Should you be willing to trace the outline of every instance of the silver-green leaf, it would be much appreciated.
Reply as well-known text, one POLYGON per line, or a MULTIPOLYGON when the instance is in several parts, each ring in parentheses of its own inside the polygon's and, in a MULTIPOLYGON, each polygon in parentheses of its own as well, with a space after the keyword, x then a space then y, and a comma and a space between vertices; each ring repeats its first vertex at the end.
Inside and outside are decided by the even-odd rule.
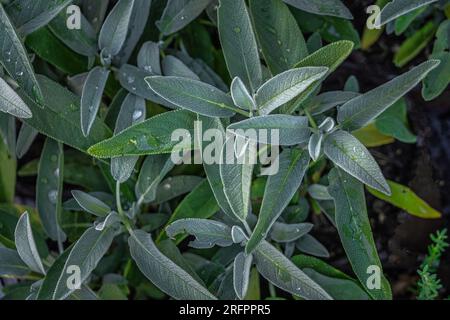
POLYGON ((0 111, 7 113, 19 118, 32 118, 32 112, 25 103, 15 91, 0 77, 0 111))
POLYGON ((161 290, 175 299, 182 300, 215 300, 216 298, 205 288, 195 280, 192 276, 169 259, 160 252, 155 245, 150 235, 140 230, 138 230, 131 233, 128 241, 130 248, 131 255, 141 271, 149 280, 161 290))
POLYGON ((247 255, 243 252, 241 252, 234 258, 233 269, 233 285, 237 296, 240 300, 244 299, 247 293, 249 284, 250 273, 253 261, 253 254, 247 255))
POLYGON ((106 204, 102 201, 95 197, 79 190, 72 190, 72 195, 81 208, 90 213, 96 216, 101 217, 105 217, 110 213, 112 209, 106 204))
POLYGON ((333 16, 346 19, 353 19, 352 15, 348 8, 343 4, 341 0, 283 0, 284 2, 297 8, 301 10, 315 14, 329 16, 333 16))

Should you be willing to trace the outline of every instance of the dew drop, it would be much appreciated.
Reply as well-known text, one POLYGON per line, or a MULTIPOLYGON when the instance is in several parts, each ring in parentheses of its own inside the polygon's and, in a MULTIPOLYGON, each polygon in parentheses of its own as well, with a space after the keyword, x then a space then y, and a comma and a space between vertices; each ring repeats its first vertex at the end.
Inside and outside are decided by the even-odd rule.
POLYGON ((54 190, 50 190, 52 191, 49 191, 48 196, 49 201, 53 204, 57 203, 58 191, 54 190))
POLYGON ((52 162, 56 162, 58 158, 58 156, 56 155, 52 155, 50 158, 50 159, 52 162))
POLYGON ((164 186, 163 186, 165 190, 170 190, 171 189, 171 185, 167 183, 168 184, 164 184, 164 186))
POLYGON ((128 76, 127 79, 128 84, 131 84, 135 82, 135 78, 131 76, 128 76))
POLYGON ((235 33, 240 33, 241 31, 242 30, 238 27, 235 27, 234 30, 235 33))
POLYGON ((144 65, 144 70, 151 73, 152 71, 153 73, 153 70, 151 66, 150 65, 146 65, 145 67, 144 65))
POLYGON ((59 168, 57 168, 54 172, 55 177, 59 178, 60 172, 59 168))
POLYGON ((22 71, 18 72, 15 74, 18 76, 23 76, 24 72, 22 71))
POLYGON ((138 120, 142 117, 143 113, 141 110, 136 110, 133 112, 132 119, 133 121, 137 121, 138 120))

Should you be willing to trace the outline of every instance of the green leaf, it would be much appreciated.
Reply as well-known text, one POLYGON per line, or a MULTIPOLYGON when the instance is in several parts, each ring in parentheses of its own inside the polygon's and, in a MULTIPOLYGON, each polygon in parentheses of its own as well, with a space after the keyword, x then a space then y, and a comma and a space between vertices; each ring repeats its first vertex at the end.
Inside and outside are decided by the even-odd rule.
POLYGON ((13 203, 14 201, 16 182, 16 173, 17 163, 15 157, 9 153, 7 147, 2 139, 0 139, 0 202, 9 203, 13 203))
POLYGON ((376 88, 349 101, 339 108, 337 119, 343 129, 354 130, 363 127, 392 105, 414 87, 428 75, 428 73, 439 65, 439 60, 429 60, 407 72, 376 88))
MULTIPOLYGON (((327 75, 324 76, 324 78, 330 74, 349 56, 353 49, 354 45, 351 41, 344 40, 342 41, 334 42, 316 51, 307 57, 300 61, 295 66, 296 68, 307 67, 325 67, 329 68, 327 75)), ((286 113, 293 113, 303 101, 311 95, 319 86, 321 82, 317 82, 310 85, 294 102, 288 109, 286 113)))
POLYGON ((9 151, 9 156, 11 157, 14 155, 16 147, 16 119, 14 116, 4 113, 0 113, 0 137, 3 141, 4 144, 9 151))
POLYGON ((43 98, 40 86, 37 81, 26 51, 23 45, 5 11, 2 5, 0 3, 0 29, 3 31, 0 35, 0 42, 2 45, 0 52, 0 61, 3 66, 11 77, 15 79, 19 85, 29 96, 34 98, 41 102, 43 98))
POLYGON ((257 223, 249 240, 246 246, 246 252, 249 253, 256 249, 260 243, 264 240, 272 226, 287 206, 300 186, 309 163, 309 155, 305 150, 293 149, 286 149, 281 153, 279 161, 279 171, 274 175, 269 176, 264 193, 263 200, 257 223))
POLYGON ((0 79, 0 111, 7 113, 19 118, 32 118, 32 112, 19 96, 15 92, 1 77, 0 79))
POLYGON ((43 109, 28 97, 23 91, 19 91, 19 94, 34 114, 31 119, 25 119, 26 123, 37 130, 41 133, 81 151, 86 151, 88 147, 96 143, 109 137, 111 133, 109 129, 100 119, 96 119, 90 133, 90 136, 86 138, 82 136, 80 124, 79 98, 75 95, 55 82, 43 76, 38 76, 39 82, 44 94, 43 109))
POLYGON ((390 189, 377 163, 368 150, 352 135, 344 131, 338 130, 326 136, 324 143, 324 153, 333 163, 362 182, 388 195, 390 194, 390 189))
POLYGON ((23 123, 20 129, 17 140, 16 149, 16 154, 17 158, 21 159, 28 151, 38 134, 38 131, 33 128, 27 124, 23 123))
POLYGON ((305 67, 303 68, 292 69, 279 74, 266 82, 257 91, 255 97, 260 114, 267 115, 282 105, 290 101, 306 90, 307 90, 310 85, 323 78, 328 73, 328 68, 324 67, 305 67))
POLYGON ((227 67, 232 78, 239 77, 250 91, 252 93, 256 92, 262 82, 262 71, 255 37, 246 5, 244 0, 220 0, 220 4, 218 10, 218 23, 219 35, 227 67))
POLYGON ((383 200, 409 213, 414 216, 425 219, 436 219, 441 217, 441 213, 437 211, 431 207, 423 200, 409 188, 405 186, 392 181, 388 180, 388 183, 392 192, 392 196, 387 196, 371 188, 367 188, 370 193, 378 198, 383 200))
POLYGON ((137 63, 138 67, 146 71, 157 75, 161 75, 160 56, 160 49, 157 43, 149 41, 144 43, 139 51, 137 59, 137 63))
POLYGON ((99 35, 98 46, 104 57, 117 55, 120 51, 126 39, 128 32, 128 28, 134 4, 134 0, 119 0, 111 11, 103 24, 99 35))
POLYGON ((230 96, 216 88, 208 84, 198 81, 186 78, 176 77, 170 77, 155 76, 144 78, 151 89, 164 99, 177 106, 206 116, 215 117, 230 117, 234 115, 235 108, 232 100, 230 96))
POLYGON ((251 94, 250 94, 245 86, 245 85, 239 77, 235 77, 232 82, 231 85, 231 96, 235 105, 242 109, 250 111, 256 110, 257 108, 256 103, 253 98, 251 94))
POLYGON ((367 287, 368 277, 367 271, 369 266, 377 266, 381 272, 382 268, 377 252, 371 229, 366 207, 363 185, 352 177, 341 170, 337 169, 333 169, 329 175, 330 184, 329 191, 334 199, 336 209, 335 216, 336 225, 342 243, 352 267, 360 282, 374 299, 392 299, 389 283, 386 278, 382 275, 381 284, 381 289, 370 289, 367 287))
POLYGON ((93 196, 78 190, 72 190, 71 193, 74 198, 81 208, 87 212, 100 217, 106 217, 110 213, 112 209, 106 204, 102 201, 93 196))
POLYGON ((83 89, 81 100, 81 125, 83 134, 86 138, 88 136, 96 118, 98 110, 100 106, 103 94, 110 71, 108 69, 101 67, 95 67, 90 71, 88 75, 85 83, 83 89))
POLYGON ((193 218, 186 219, 180 219, 175 221, 166 227, 165 229, 168 236, 173 239, 180 234, 186 233, 195 237, 195 240, 190 242, 188 246, 199 249, 205 249, 214 247, 216 245, 222 247, 226 247, 232 245, 233 241, 231 237, 231 228, 221 222, 212 220, 193 218))
POLYGON ((39 164, 36 191, 36 203, 39 215, 45 231, 50 238, 60 242, 65 240, 65 235, 61 229, 59 223, 61 217, 64 168, 64 154, 62 145, 54 140, 47 138, 42 151, 39 164))
POLYGON ((171 177, 166 179, 161 182, 157 189, 156 194, 155 202, 159 204, 166 202, 191 191, 203 181, 203 178, 196 176, 182 175, 171 177))
POLYGON ((363 145, 370 148, 373 147, 378 147, 396 142, 394 138, 383 134, 378 130, 374 123, 369 124, 369 125, 352 132, 352 135, 358 139, 363 145))
POLYGON ((430 58, 438 60, 441 62, 438 67, 430 72, 428 76, 424 79, 423 83, 422 94, 426 101, 430 101, 436 98, 445 91, 450 83, 450 52, 439 52, 437 53, 433 53, 430 58))
POLYGON ((339 0, 282 0, 285 2, 301 10, 311 13, 320 15, 340 17, 346 19, 354 19, 351 13, 347 7, 339 0))
POLYGON ((73 266, 78 266, 80 269, 80 285, 85 281, 96 267, 110 246, 116 234, 116 230, 110 226, 100 231, 97 230, 93 227, 91 227, 80 237, 73 247, 62 269, 53 293, 52 299, 57 300, 62 300, 66 298, 76 290, 73 288, 69 288, 68 284, 73 273, 73 266))
POLYGON ((375 122, 376 127, 382 134, 393 137, 400 141, 407 143, 415 143, 417 139, 411 132, 408 127, 407 114, 407 107, 405 99, 401 99, 390 107, 377 118, 375 122))
POLYGON ((26 0, 13 0, 5 9, 17 28, 19 33, 25 36, 46 25, 63 10, 67 6, 74 0, 37 0, 30 2, 26 0))
POLYGON ((277 115, 270 115, 254 117, 238 122, 236 122, 228 126, 227 130, 232 130, 236 135, 244 134, 247 138, 252 139, 251 134, 245 135, 248 131, 253 129, 258 131, 265 128, 268 132, 269 137, 273 136, 272 130, 278 130, 279 139, 278 143, 269 138, 267 139, 258 135, 258 141, 262 143, 267 142, 284 146, 291 146, 303 143, 307 141, 310 135, 310 130, 308 126, 308 119, 305 117, 276 114, 277 115))
POLYGON ((315 238, 309 234, 304 234, 301 238, 297 240, 295 244, 297 249, 302 252, 315 256, 320 257, 327 258, 331 257, 327 249, 315 238))
POLYGON ((168 76, 181 77, 199 81, 200 80, 198 76, 191 70, 180 60, 174 56, 168 55, 162 60, 161 64, 164 76, 168 76))
POLYGON ((399 17, 395 20, 395 33, 396 35, 400 35, 408 29, 409 27, 415 20, 418 17, 427 10, 427 6, 423 6, 399 17))
POLYGON ((388 4, 384 7, 380 14, 380 18, 379 25, 382 26, 386 24, 391 21, 392 21, 401 16, 417 9, 423 6, 425 6, 437 1, 438 0, 393 0, 388 4))
MULTIPOLYGON (((207 219, 213 216, 217 212, 219 211, 219 208, 209 185, 205 179, 185 197, 180 203, 175 210, 166 225, 168 225, 175 221, 182 219, 191 218, 207 219)), ((158 235, 157 242, 167 237, 164 230, 158 235)), ((178 237, 176 242, 178 243, 182 241, 184 237, 178 237)))
POLYGON ((38 273, 45 274, 45 270, 38 252, 36 246, 31 227, 30 219, 27 211, 20 218, 17 224, 15 232, 15 243, 18 253, 20 257, 30 269, 38 273))
POLYGON ((156 25, 161 32, 162 35, 166 36, 176 32, 182 29, 199 16, 204 9, 210 4, 211 0, 169 0, 165 8, 162 16, 160 20, 156 22, 156 25))
POLYGON ((257 268, 260 274, 270 282, 283 290, 308 300, 332 300, 331 296, 322 288, 302 271, 298 268, 286 257, 274 247, 264 240, 256 249, 253 254, 257 268))
MULTIPOLYGON (((211 163, 206 163, 206 161, 203 165, 208 181, 213 193, 216 200, 222 211, 230 217, 234 218, 234 214, 229 204, 224 192, 223 183, 220 174, 220 166, 217 162, 211 163)), ((198 121, 200 121, 202 125, 202 132, 205 132, 210 129, 218 130, 223 138, 226 134, 222 122, 217 118, 212 118, 198 115, 198 121)), ((205 150, 209 146, 203 142, 202 147, 202 154, 206 154, 205 150)), ((220 142, 220 147, 222 147, 222 142, 220 142)))
MULTIPOLYGON (((128 94, 122 103, 119 114, 116 121, 116 124, 114 133, 117 134, 134 125, 143 122, 146 116, 146 104, 144 99, 134 95, 128 94)), ((119 157, 111 159, 111 174, 116 181, 123 183, 129 179, 132 174, 139 157, 129 156, 131 157, 119 157)))
POLYGON ((295 19, 292 15, 287 6, 280 0, 252 0, 250 3, 250 12, 255 29, 256 35, 264 57, 272 74, 275 75, 290 69, 299 61, 307 56, 308 52, 303 35, 295 19))
POLYGON ((311 231, 314 225, 309 223, 287 224, 278 222, 274 222, 270 235, 270 238, 275 241, 281 243, 288 243, 296 240, 303 236, 307 235, 307 233, 311 231))
POLYGON ((81 12, 80 21, 81 29, 67 29, 67 22, 68 16, 65 11, 61 11, 48 25, 48 27, 53 34, 68 47, 75 52, 81 55, 89 57, 95 56, 97 52, 97 43, 95 30, 83 14, 81 12))
POLYGON ((436 29, 436 25, 431 21, 414 33, 411 37, 407 38, 407 40, 403 42, 399 49, 396 53, 393 61, 396 66, 400 68, 404 66, 418 56, 423 49, 427 47, 428 43, 433 39, 436 29))
MULTIPOLYGON (((131 127, 111 138, 101 142, 91 147, 88 151, 91 156, 102 158, 109 158, 128 155, 136 155, 157 154, 170 153, 175 146, 180 143, 176 141, 172 141, 171 137, 174 130, 179 129, 185 129, 193 134, 193 123, 196 119, 195 114, 184 110, 178 110, 164 113, 153 117, 141 123, 131 127)), ((190 143, 185 145, 190 146, 190 143)))
POLYGON ((147 278, 161 290, 166 293, 174 299, 211 300, 216 299, 209 291, 200 284, 189 274, 161 253, 156 247, 151 239, 151 235, 139 230, 131 233, 128 241, 130 248, 131 255, 141 271, 147 278))
POLYGON ((242 300, 246 297, 249 285, 250 273, 253 261, 253 255, 247 255, 241 251, 234 259, 233 268, 233 284, 235 292, 238 298, 242 300))
POLYGON ((37 54, 41 58, 65 73, 72 75, 81 73, 87 71, 88 67, 88 59, 72 51, 51 32, 49 28, 44 27, 27 36, 25 43, 27 47, 37 54))
POLYGON ((328 92, 324 92, 312 98, 308 103, 305 108, 312 115, 316 115, 321 114, 331 109, 344 104, 355 97, 359 96, 359 93, 352 92, 348 91, 332 91, 328 92))
POLYGON ((174 166, 174 164, 170 156, 171 155, 151 155, 146 158, 144 162, 140 171, 139 177, 135 187, 135 192, 138 199, 138 203, 148 203, 154 201, 156 197, 157 188, 160 183, 167 174, 174 166))
POLYGON ((25 265, 20 257, 16 251, 11 249, 5 248, 0 247, 0 277, 20 277, 26 275, 30 271, 26 265, 25 265))

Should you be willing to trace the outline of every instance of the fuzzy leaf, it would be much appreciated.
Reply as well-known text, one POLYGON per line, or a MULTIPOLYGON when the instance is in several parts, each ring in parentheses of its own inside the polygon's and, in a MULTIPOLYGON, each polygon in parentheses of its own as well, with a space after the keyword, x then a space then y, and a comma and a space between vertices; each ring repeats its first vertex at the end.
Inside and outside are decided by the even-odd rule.
POLYGON ((0 77, 0 111, 7 113, 19 118, 32 118, 32 112, 25 103, 11 87, 0 77))
POLYGON ((393 0, 384 7, 380 14, 379 26, 383 26, 389 22, 392 21, 401 16, 417 9, 423 6, 428 5, 438 0, 393 0))
POLYGON ((390 189, 377 163, 368 150, 353 136, 347 132, 338 130, 327 136, 324 142, 324 154, 336 165, 362 182, 388 195, 390 194, 390 189))
POLYGON ((150 234, 138 230, 131 233, 128 241, 130 248, 131 255, 141 271, 149 280, 161 290, 166 293, 174 299, 203 300, 215 300, 216 298, 205 288, 201 285, 189 274, 161 253, 154 244, 150 234))
POLYGON ((99 217, 105 217, 111 212, 111 208, 106 204, 102 201, 93 196, 78 190, 72 190, 71 192, 73 197, 82 209, 90 213, 99 217))
POLYGON ((137 59, 137 63, 138 67, 146 71, 157 75, 161 75, 160 55, 159 48, 158 44, 154 42, 149 41, 144 43, 139 51, 137 59))
POLYGON ((309 163, 309 155, 305 150, 293 149, 286 149, 281 153, 279 161, 279 171, 274 175, 269 176, 264 193, 264 196, 257 223, 249 240, 246 246, 246 252, 250 253, 257 248, 260 243, 264 240, 272 226, 289 203, 300 186, 309 163))
POLYGON ((233 283, 234 289, 238 298, 242 300, 244 299, 246 295, 248 290, 249 284, 250 273, 253 261, 253 255, 246 255, 242 251, 234 258, 233 269, 233 283))
POLYGON ((245 110, 253 111, 253 110, 257 109, 256 104, 252 96, 248 91, 245 85, 239 77, 235 77, 232 82, 231 85, 231 96, 235 105, 245 110))
POLYGON ((220 4, 218 10, 218 22, 219 36, 228 70, 232 78, 239 77, 253 94, 262 83, 262 71, 255 37, 246 5, 244 0, 220 0, 220 4))
POLYGON ((315 14, 329 16, 333 16, 346 19, 354 19, 351 13, 347 7, 339 0, 282 0, 285 2, 301 10, 315 14))
POLYGON ((0 277, 20 277, 26 275, 30 271, 26 264, 25 265, 18 253, 14 250, 6 248, 0 247, 0 277))
POLYGON ((438 66, 440 62, 437 60, 429 60, 398 77, 372 90, 349 101, 339 108, 337 117, 338 121, 344 129, 353 130, 363 127, 393 104, 425 78, 429 72, 438 66))

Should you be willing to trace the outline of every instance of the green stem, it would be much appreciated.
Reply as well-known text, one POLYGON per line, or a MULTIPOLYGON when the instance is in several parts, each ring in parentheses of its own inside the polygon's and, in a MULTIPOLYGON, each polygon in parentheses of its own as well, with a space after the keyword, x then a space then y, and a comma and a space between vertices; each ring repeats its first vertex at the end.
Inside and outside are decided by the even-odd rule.
POLYGON ((126 228, 129 232, 132 232, 132 228, 129 220, 124 211, 122 207, 121 201, 120 190, 120 183, 118 180, 116 183, 116 204, 119 215, 121 217, 122 221, 126 228))
POLYGON ((315 129, 319 128, 318 127, 317 124, 311 114, 305 109, 304 111, 309 120, 311 126, 315 129))

